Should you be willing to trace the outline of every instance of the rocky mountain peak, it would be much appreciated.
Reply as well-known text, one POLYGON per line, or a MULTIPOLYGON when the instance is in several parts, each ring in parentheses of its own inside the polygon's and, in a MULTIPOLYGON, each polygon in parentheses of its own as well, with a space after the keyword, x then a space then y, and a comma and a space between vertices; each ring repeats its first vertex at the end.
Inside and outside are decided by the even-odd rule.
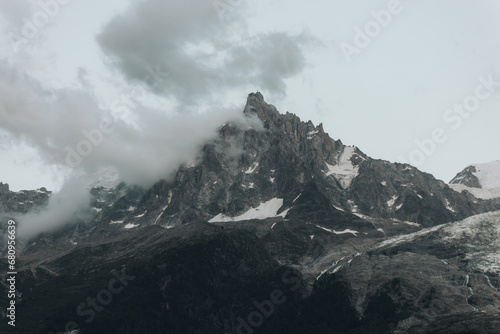
POLYGON ((482 188, 482 187, 478 179, 474 174, 478 172, 475 166, 468 166, 462 171, 457 174, 450 182, 450 184, 462 184, 469 187, 478 188, 482 188))
MULTIPOLYGON (((308 151, 311 145, 322 152, 325 157, 329 157, 332 153, 337 154, 342 149, 343 145, 340 140, 334 140, 324 132, 323 123, 316 126, 310 121, 306 122, 302 121, 296 114, 288 112, 283 114, 278 111, 275 106, 267 103, 260 92, 249 94, 244 112, 247 114, 256 114, 263 123, 264 128, 272 132, 279 137, 282 144, 288 146, 281 149, 290 151, 295 147, 308 151)), ((308 152, 301 152, 305 154, 308 152)))
POLYGON ((263 96, 260 92, 250 93, 248 96, 246 105, 243 113, 249 114, 253 113, 257 115, 260 120, 262 120, 266 128, 268 128, 272 125, 276 125, 279 118, 279 113, 274 106, 270 105, 266 103, 263 96))
POLYGON ((488 163, 475 164, 467 167, 453 178, 450 182, 450 187, 458 191, 468 191, 478 198, 489 199, 500 198, 500 162, 499 160, 488 163))

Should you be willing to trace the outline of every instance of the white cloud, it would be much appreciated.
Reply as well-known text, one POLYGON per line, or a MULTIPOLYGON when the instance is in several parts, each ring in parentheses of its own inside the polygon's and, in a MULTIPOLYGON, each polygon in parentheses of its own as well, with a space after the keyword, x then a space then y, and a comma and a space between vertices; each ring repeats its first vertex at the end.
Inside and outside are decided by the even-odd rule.
POLYGON ((195 0, 187 2, 148 0, 140 3, 125 13, 114 18, 96 38, 106 54, 129 80, 145 82, 153 91, 175 98, 185 106, 204 102, 215 95, 237 88, 259 87, 263 92, 284 95, 286 86, 284 80, 301 72, 306 64, 301 46, 307 43, 311 38, 305 34, 293 35, 283 32, 275 32, 250 36, 244 20, 235 15, 223 20, 218 15, 211 1, 195 0))

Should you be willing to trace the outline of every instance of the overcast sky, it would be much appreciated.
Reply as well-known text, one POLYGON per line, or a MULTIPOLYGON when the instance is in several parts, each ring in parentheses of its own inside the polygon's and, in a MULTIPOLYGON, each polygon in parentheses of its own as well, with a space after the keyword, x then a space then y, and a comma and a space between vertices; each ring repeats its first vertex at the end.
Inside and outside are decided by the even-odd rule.
POLYGON ((170 175, 181 163, 193 159, 199 145, 213 137, 217 126, 229 119, 242 122, 241 110, 249 93, 258 90, 283 113, 287 111, 297 114, 302 120, 322 124, 331 137, 356 146, 373 158, 410 163, 447 182, 467 165, 500 159, 499 141, 500 137, 500 3, 496 1, 445 0, 441 1, 315 0, 309 2, 290 0, 143 0, 139 1, 109 0, 105 2, 93 0, 0 1, 0 180, 15 190, 40 188, 59 189, 71 175, 99 173, 103 168, 115 167, 126 181, 145 185, 170 175))

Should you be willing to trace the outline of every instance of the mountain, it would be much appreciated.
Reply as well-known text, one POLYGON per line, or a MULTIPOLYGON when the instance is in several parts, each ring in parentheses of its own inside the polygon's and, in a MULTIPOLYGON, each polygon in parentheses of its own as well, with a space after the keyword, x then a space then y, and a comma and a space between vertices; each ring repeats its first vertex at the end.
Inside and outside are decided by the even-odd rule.
POLYGON ((4 213, 8 212, 23 213, 40 211, 41 208, 47 205, 48 200, 51 194, 52 193, 45 188, 41 188, 36 190, 28 191, 24 190, 17 192, 10 191, 9 185, 0 182, 0 212, 4 213))
MULTIPOLYGON (((392 333, 496 333, 500 319, 498 292, 499 284, 500 246, 496 241, 500 204, 498 196, 482 197, 470 190, 495 187, 494 166, 469 167, 448 184, 409 165, 373 159, 357 148, 332 139, 320 125, 301 121, 295 114, 281 114, 258 93, 251 93, 243 111, 248 122, 223 124, 218 130, 218 137, 202 146, 197 159, 181 166, 172 178, 159 181, 148 189, 116 182, 112 173, 91 185, 90 219, 76 218, 61 230, 18 242, 18 306, 19 330, 28 333, 60 333, 77 325, 83 333, 227 333, 392 333), (116 288, 117 280, 122 283, 122 289, 116 288)), ((4 217, 22 220, 23 207, 13 205, 22 198, 2 187, 1 199, 4 217)), ((35 204, 27 210, 42 210, 51 194, 43 189, 24 193, 35 204)), ((0 306, 8 303, 5 283, 0 289, 0 306)), ((1 273, 7 272, 5 257, 0 261, 1 273)), ((11 330, 4 322, 0 326, 2 333, 11 330)), ((0 315, 5 316, 5 308, 0 307, 0 315)))
POLYGON ((407 266, 398 269, 412 274, 399 281, 407 290, 401 288, 400 297, 420 303, 425 302, 426 314, 437 314, 436 319, 428 325, 415 314, 407 320, 408 333, 432 332, 445 332, 441 328, 447 328, 448 332, 479 333, 498 333, 500 322, 498 315, 500 308, 499 280, 500 270, 499 252, 500 248, 500 211, 470 217, 462 221, 442 225, 386 240, 373 249, 371 254, 377 258, 388 256, 393 265, 398 261, 409 261, 414 268, 407 266), (481 322, 486 320, 492 324, 488 325, 481 322))
POLYGON ((488 163, 480 164, 476 164, 469 166, 455 176, 450 182, 450 186, 457 191, 463 192, 466 191, 474 195, 475 197, 483 199, 489 199, 500 198, 500 162, 499 160, 488 163))

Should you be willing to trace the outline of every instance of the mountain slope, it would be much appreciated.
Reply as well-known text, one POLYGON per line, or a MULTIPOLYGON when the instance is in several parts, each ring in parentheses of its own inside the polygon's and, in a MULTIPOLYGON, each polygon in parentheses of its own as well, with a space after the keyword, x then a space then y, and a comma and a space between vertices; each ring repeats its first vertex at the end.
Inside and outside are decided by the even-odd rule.
MULTIPOLYGON (((338 332, 353 333, 426 332, 446 333, 439 329, 460 317, 465 329, 489 322, 494 325, 498 319, 498 257, 497 228, 499 216, 500 202, 494 198, 481 198, 468 191, 458 192, 455 184, 449 185, 409 165, 372 159, 357 148, 333 139, 319 126, 301 120, 293 114, 281 114, 258 93, 249 94, 244 112, 249 122, 224 124, 218 130, 219 137, 203 145, 196 160, 183 165, 171 179, 159 181, 148 189, 101 180, 91 186, 90 219, 75 218, 62 229, 19 242, 19 316, 25 320, 23 330, 28 333, 60 333, 68 321, 75 321, 85 333, 142 333, 145 328, 152 333, 168 330, 174 333, 243 333, 245 327, 265 333, 338 332), (77 311, 82 300, 96 295, 113 275, 113 270, 137 277, 117 300, 88 322, 77 311), (276 303, 258 326, 249 317, 261 301, 268 300, 275 291, 284 293, 288 302, 276 303)), ((2 192, 2 203, 16 203, 24 196, 40 196, 31 210, 41 210, 51 194, 42 189, 21 194, 9 192, 8 188, 2 192)), ((461 174, 465 187, 490 185, 488 178, 471 169, 461 174)), ((3 205, 5 216, 22 222, 23 207, 3 205)), ((0 290, 3 299, 6 295, 6 284, 0 290)), ((0 268, 6 268, 6 260, 0 260, 0 268)))

